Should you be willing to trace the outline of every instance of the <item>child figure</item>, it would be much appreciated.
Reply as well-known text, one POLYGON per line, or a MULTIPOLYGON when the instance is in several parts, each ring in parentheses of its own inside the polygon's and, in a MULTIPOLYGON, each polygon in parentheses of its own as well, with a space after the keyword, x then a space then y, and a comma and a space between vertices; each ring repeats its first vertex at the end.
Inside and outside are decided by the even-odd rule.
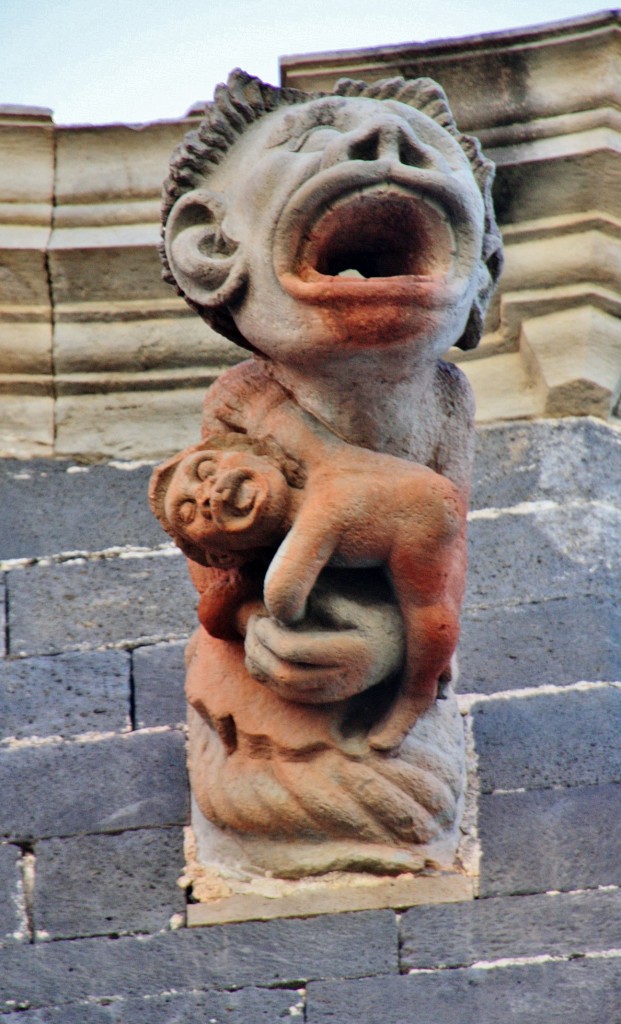
MULTIPOLYGON (((263 596, 267 613, 289 627, 305 619, 308 600, 320 574, 327 565, 354 568, 385 566, 405 622, 406 656, 401 690, 386 720, 375 727, 368 739, 374 749, 391 749, 399 744, 415 720, 436 699, 439 676, 446 671, 457 643, 465 564, 463 503, 456 487, 446 478, 419 464, 342 443, 319 441, 313 433, 312 448, 329 448, 309 467, 304 467, 270 438, 254 442, 239 433, 208 438, 165 463, 155 475, 150 496, 154 512, 188 557, 199 564, 224 568, 243 565, 277 549, 265 577, 263 596)), ((298 416, 298 442, 305 426, 298 416)))

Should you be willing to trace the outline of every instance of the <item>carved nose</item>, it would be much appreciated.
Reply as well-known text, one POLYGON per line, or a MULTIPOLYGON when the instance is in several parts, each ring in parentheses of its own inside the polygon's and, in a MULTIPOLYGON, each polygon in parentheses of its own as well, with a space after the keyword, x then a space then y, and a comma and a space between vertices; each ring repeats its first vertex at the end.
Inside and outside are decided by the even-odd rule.
POLYGON ((431 161, 426 147, 416 136, 410 127, 401 120, 393 119, 384 119, 379 122, 373 122, 343 135, 328 146, 325 151, 322 166, 327 167, 340 162, 356 160, 375 161, 386 159, 415 167, 428 167, 431 161))

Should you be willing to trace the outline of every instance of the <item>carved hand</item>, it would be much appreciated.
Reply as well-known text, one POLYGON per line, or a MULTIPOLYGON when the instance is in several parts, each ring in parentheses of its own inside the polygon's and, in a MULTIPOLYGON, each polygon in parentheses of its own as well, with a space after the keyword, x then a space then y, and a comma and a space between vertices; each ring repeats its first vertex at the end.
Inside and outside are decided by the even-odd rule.
POLYGON ((378 683, 400 668, 404 655, 404 631, 400 613, 380 573, 328 570, 323 574, 312 595, 307 616, 301 623, 288 627, 265 615, 257 614, 253 608, 247 620, 245 646, 247 667, 251 675, 284 699, 304 703, 326 703, 346 699, 378 683), (370 576, 374 585, 369 589, 370 576))

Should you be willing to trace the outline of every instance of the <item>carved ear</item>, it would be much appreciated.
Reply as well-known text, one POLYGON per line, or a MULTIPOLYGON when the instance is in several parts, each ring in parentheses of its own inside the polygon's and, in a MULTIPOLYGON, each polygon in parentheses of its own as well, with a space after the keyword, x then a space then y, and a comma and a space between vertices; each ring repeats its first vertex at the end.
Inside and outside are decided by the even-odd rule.
POLYGON ((165 246, 168 262, 179 287, 186 297, 200 306, 212 308, 228 304, 245 284, 246 276, 245 260, 239 243, 228 237, 223 228, 226 206, 225 195, 206 189, 197 189, 183 195, 172 208, 166 224, 165 246))

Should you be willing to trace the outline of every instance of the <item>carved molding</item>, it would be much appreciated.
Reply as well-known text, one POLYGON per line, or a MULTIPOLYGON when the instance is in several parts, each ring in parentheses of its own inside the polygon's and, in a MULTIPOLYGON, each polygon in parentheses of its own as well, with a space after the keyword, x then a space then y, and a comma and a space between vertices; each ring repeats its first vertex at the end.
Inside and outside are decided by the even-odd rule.
MULTIPOLYGON (((159 457, 191 442, 201 393, 220 372, 240 357, 232 345, 198 321, 161 281, 157 253, 159 194, 171 149, 200 114, 199 104, 183 119, 140 126, 68 127, 54 125, 49 110, 0 106, 0 392, 3 412, 0 440, 2 454, 69 454, 87 457, 159 457)), ((342 74, 373 80, 393 74, 431 75, 445 87, 460 127, 477 135, 497 166, 496 205, 505 240, 506 266, 482 345, 472 353, 453 352, 476 390, 479 422, 547 415, 619 415, 618 396, 621 374, 616 327, 621 307, 621 88, 618 74, 621 14, 613 11, 552 25, 450 41, 291 57, 282 60, 283 83, 303 88, 329 87, 342 74), (598 379, 600 364, 608 365, 605 392, 547 385, 551 378, 530 350, 543 318, 555 317, 552 342, 579 357, 579 367, 567 370, 569 380, 598 379), (578 346, 575 330, 597 322, 578 346)))

